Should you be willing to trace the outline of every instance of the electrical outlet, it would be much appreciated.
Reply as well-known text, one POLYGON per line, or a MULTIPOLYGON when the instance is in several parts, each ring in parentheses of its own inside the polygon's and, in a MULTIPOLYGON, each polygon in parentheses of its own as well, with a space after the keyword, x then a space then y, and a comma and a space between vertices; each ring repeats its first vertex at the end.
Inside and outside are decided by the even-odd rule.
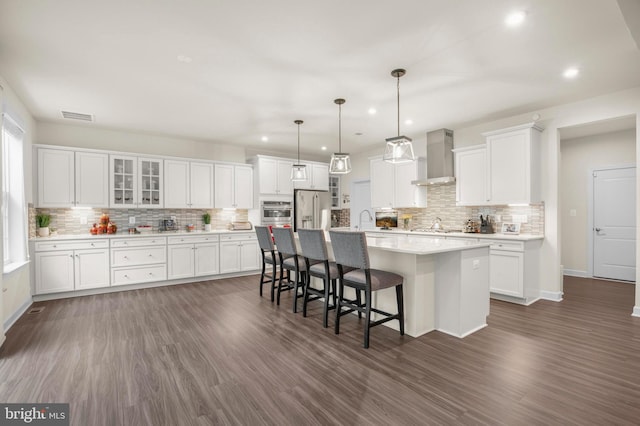
POLYGON ((134 225, 136 223, 136 219, 135 216, 131 216, 130 218, 129 216, 129 224, 134 225))
POLYGON ((571 217, 575 217, 577 216, 577 212, 576 209, 570 209, 569 214, 571 217))
POLYGON ((527 215, 518 215, 514 214, 513 216, 512 214, 512 222, 515 223, 527 223, 527 215))
POLYGON ((503 221, 502 220, 501 215, 494 215, 494 221, 499 223, 503 221))
POLYGON ((80 224, 85 225, 89 222, 88 221, 87 216, 81 216, 80 219, 80 224))

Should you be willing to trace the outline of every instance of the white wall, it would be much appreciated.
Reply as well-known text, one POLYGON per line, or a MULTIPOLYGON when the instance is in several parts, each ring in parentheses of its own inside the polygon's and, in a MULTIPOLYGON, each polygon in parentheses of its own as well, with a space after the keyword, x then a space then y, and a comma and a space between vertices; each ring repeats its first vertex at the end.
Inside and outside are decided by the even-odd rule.
POLYGON ((149 134, 99 128, 90 124, 84 125, 62 124, 58 123, 38 122, 36 143, 43 144, 60 145, 79 148, 98 149, 140 153, 144 154, 173 156, 245 163, 245 151, 244 147, 211 143, 186 139, 168 137, 149 134))
POLYGON ((587 227, 589 191, 589 182, 592 178, 590 172, 597 168, 635 163, 636 140, 635 129, 565 140, 560 143, 561 158, 560 167, 560 213, 562 249, 561 262, 565 270, 578 275, 587 275, 588 269, 588 241, 589 231, 587 227), (575 210, 576 216, 570 216, 570 210, 575 210))
MULTIPOLYGON (((3 325, 8 325, 8 322, 12 322, 24 307, 31 303, 30 276, 28 264, 8 274, 3 274, 1 281, 2 289, 0 296, 0 328, 4 329, 3 325)), ((0 84, 3 88, 0 104, 4 112, 8 112, 12 117, 18 121, 25 131, 24 149, 25 161, 25 188, 27 203, 32 201, 32 191, 31 146, 35 136, 35 123, 31 115, 22 102, 15 94, 4 79, 0 75, 0 84)), ((0 227, 0 234, 3 228, 0 227)))

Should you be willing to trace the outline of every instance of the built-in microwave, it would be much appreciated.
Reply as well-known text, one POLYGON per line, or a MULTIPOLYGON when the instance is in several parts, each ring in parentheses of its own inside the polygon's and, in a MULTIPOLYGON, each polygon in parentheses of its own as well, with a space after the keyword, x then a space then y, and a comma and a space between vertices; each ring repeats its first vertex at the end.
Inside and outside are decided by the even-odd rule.
POLYGON ((267 226, 269 225, 274 226, 292 225, 292 210, 293 209, 292 202, 288 201, 262 201, 261 206, 261 224, 267 226))

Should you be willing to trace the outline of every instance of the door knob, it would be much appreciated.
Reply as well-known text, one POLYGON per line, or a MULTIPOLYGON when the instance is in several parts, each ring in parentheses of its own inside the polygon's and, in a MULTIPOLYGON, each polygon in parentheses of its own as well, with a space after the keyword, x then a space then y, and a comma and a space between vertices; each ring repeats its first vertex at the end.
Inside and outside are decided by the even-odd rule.
POLYGON ((601 228, 595 228, 596 233, 597 232, 600 232, 601 230, 601 228))

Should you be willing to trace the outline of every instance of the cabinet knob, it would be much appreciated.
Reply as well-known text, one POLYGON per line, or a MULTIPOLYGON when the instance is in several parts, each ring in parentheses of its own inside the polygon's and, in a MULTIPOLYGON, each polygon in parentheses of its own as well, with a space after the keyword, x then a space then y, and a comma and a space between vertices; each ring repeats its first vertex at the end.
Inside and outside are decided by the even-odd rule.
POLYGON ((57 245, 53 245, 53 248, 57 248, 57 245))
POLYGON ((151 254, 147 255, 150 257, 153 257, 153 255, 151 254))
POLYGON ((73 255, 69 255, 70 258, 73 258, 73 255))
POLYGON ((148 275, 150 276, 153 276, 153 273, 151 272, 150 271, 148 275))
POLYGON ((123 259, 128 260, 128 257, 127 256, 123 256, 123 259))
POLYGON ((126 275, 125 273, 124 278, 128 278, 127 279, 129 278, 128 275, 126 275))

